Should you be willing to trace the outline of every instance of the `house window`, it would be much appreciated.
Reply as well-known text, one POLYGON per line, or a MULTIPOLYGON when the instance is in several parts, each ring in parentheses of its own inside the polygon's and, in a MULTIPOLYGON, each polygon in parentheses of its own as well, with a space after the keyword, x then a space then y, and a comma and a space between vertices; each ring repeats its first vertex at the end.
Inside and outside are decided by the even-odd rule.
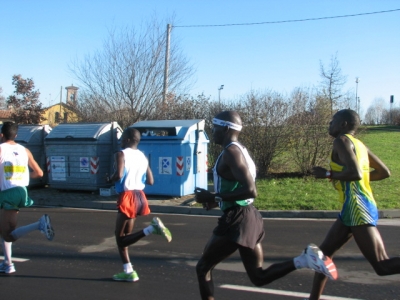
POLYGON ((60 123, 60 113, 59 112, 55 112, 55 123, 60 123))
POLYGON ((68 119, 68 112, 65 112, 64 115, 64 123, 67 123, 68 119))

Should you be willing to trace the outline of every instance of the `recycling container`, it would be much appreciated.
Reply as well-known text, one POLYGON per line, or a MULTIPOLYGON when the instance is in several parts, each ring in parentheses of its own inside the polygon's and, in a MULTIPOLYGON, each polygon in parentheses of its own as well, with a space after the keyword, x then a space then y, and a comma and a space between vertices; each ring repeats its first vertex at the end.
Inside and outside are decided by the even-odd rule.
POLYGON ((122 134, 122 130, 117 122, 106 122, 104 123, 64 123, 57 126, 46 136, 44 144, 45 144, 46 160, 48 176, 48 183, 50 187, 63 190, 76 190, 99 191, 100 188, 107 188, 112 185, 106 182, 106 175, 113 172, 113 155, 119 148, 118 141, 122 134))
POLYGON ((46 166, 46 158, 45 153, 44 140, 51 130, 51 127, 48 125, 18 125, 18 129, 17 136, 15 142, 29 149, 33 157, 43 171, 43 178, 31 178, 28 187, 39 187, 47 185, 48 176, 46 166))
POLYGON ((205 121, 200 119, 193 120, 164 120, 142 121, 136 123, 130 126, 139 130, 141 134, 141 141, 138 147, 147 157, 154 176, 154 186, 146 185, 144 192, 148 195, 183 196, 194 193, 194 189, 198 187, 207 189, 207 150, 209 139, 204 130, 205 121))

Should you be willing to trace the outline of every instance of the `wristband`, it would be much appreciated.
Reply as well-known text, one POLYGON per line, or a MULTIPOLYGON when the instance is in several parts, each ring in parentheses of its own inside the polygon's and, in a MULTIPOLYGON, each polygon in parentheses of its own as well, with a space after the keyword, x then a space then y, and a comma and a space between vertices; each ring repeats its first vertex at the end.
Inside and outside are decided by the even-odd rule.
POLYGON ((332 179, 332 172, 330 171, 326 171, 326 178, 332 179))
POLYGON ((222 202, 223 201, 221 197, 219 196, 215 196, 214 201, 217 202, 222 202))

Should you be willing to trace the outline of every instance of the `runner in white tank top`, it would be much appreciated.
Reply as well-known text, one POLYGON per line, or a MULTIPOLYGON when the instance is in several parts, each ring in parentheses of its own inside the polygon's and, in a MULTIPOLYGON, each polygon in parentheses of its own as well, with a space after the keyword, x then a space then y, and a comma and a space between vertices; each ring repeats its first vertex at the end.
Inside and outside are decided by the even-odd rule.
POLYGON ((11 257, 12 249, 12 242, 32 231, 39 230, 51 241, 54 237, 54 232, 48 215, 43 215, 38 222, 16 228, 17 226, 17 216, 20 208, 30 206, 34 203, 28 196, 26 187, 29 185, 29 178, 35 178, 42 177, 43 173, 29 150, 15 142, 18 129, 18 125, 12 122, 5 122, 2 126, 1 130, 0 159, 0 212, 1 228, 0 228, 2 248, 4 252, 4 261, 0 263, 0 273, 10 274, 16 271, 11 257), (31 167, 32 172, 28 171, 31 167))
POLYGON ((0 165, 2 166, 0 169, 0 190, 3 191, 13 187, 20 186, 25 187, 29 185, 29 176, 28 159, 28 155, 25 147, 18 144, 2 143, 0 146, 0 165))
POLYGON ((148 204, 147 199, 143 191, 145 184, 153 185, 154 181, 153 175, 146 156, 137 148, 141 138, 140 132, 136 129, 129 127, 123 133, 121 137, 121 146, 122 150, 117 152, 114 157, 115 172, 106 180, 109 182, 115 182, 115 188, 118 193, 118 198, 117 207, 118 211, 115 229, 115 233, 118 249, 123 266, 123 271, 112 276, 115 281, 123 281, 134 282, 139 280, 137 272, 133 269, 128 252, 128 247, 148 235, 153 233, 164 236, 169 243, 172 238, 170 231, 165 227, 160 219, 156 217, 152 220, 151 225, 137 232, 132 233, 136 216, 149 214, 150 210, 148 204))

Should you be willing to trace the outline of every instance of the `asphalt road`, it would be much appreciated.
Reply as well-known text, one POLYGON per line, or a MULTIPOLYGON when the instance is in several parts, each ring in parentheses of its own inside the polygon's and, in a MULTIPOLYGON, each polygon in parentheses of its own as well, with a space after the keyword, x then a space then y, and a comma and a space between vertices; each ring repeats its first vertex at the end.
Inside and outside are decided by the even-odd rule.
MULTIPOLYGON (((138 231, 149 224, 153 216, 159 216, 173 233, 173 240, 170 244, 158 236, 147 237, 130 247, 131 259, 141 279, 136 283, 116 282, 111 279, 113 274, 123 270, 115 245, 113 234, 116 211, 105 211, 61 208, 29 208, 21 211, 19 218, 19 225, 24 225, 37 220, 45 212, 51 216, 56 233, 54 241, 49 242, 37 231, 21 238, 13 247, 13 257, 17 272, 11 275, 0 274, 0 291, 1 299, 61 299, 144 299, 159 300, 172 299, 177 300, 200 299, 195 272, 195 266, 208 239, 217 221, 217 217, 205 216, 158 214, 138 218, 135 225, 138 231)), ((341 250, 335 258, 339 273, 339 280, 329 282, 325 290, 326 297, 321 299, 338 300, 342 299, 387 300, 400 299, 400 275, 378 277, 359 252, 353 240, 341 250)), ((220 300, 229 299, 287 299, 302 299, 306 297, 311 285, 313 272, 309 270, 298 270, 260 289, 255 289, 247 277, 240 261, 240 257, 236 254, 214 269, 215 298, 220 300)), ((266 237, 263 242, 265 254, 265 267, 273 263, 290 259, 298 255, 309 242, 320 243, 333 220, 265 219, 266 237)), ((389 221, 387 226, 379 226, 390 256, 400 255, 399 220, 389 221)))

